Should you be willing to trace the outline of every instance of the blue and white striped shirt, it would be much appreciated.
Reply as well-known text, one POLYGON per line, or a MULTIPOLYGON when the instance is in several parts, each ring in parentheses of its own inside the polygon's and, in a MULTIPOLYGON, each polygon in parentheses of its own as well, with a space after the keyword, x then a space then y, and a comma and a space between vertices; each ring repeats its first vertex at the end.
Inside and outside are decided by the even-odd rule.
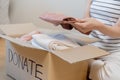
MULTIPOLYGON (((112 26, 113 25, 117 22, 120 17, 120 0, 93 0, 92 5, 91 3, 90 16, 94 18, 95 18, 105 24, 108 25, 112 26)), ((116 52, 116 51, 120 51, 120 38, 112 38, 108 36, 103 34, 100 32, 96 30, 94 30, 93 32, 92 30, 91 36, 97 38, 102 39, 100 40, 102 41, 98 42, 92 44, 107 51, 116 52)))

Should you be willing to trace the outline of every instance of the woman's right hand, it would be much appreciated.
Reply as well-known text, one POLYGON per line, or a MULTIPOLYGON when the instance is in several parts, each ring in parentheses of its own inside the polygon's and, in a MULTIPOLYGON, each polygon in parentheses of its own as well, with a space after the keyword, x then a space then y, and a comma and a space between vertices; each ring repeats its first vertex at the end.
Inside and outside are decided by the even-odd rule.
POLYGON ((100 30, 98 29, 102 27, 100 26, 104 26, 104 24, 97 20, 93 18, 87 18, 83 19, 80 19, 78 20, 74 23, 70 23, 74 28, 80 32, 85 34, 89 34, 92 30, 100 30))

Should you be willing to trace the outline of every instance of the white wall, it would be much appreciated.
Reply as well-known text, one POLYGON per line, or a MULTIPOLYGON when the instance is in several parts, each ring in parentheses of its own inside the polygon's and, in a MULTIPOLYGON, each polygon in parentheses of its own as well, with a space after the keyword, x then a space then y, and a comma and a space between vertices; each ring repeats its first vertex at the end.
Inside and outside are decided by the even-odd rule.
POLYGON ((63 14, 72 16, 81 18, 84 14, 85 9, 87 1, 88 0, 9 0, 11 1, 10 6, 10 17, 11 23, 22 23, 31 22, 39 26, 40 27, 45 27, 45 28, 50 26, 54 26, 50 24, 43 21, 38 18, 42 13, 49 12, 54 12, 63 13, 63 14))

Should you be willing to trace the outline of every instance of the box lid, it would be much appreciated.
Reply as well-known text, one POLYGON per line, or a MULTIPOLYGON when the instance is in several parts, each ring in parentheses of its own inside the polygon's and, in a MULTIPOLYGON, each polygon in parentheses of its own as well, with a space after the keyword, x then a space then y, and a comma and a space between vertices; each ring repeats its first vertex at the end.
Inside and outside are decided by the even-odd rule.
POLYGON ((6 35, 0 34, 0 38, 1 36, 2 38, 10 41, 11 42, 21 46, 33 48, 37 48, 33 46, 32 45, 18 39, 13 38, 6 35))
POLYGON ((30 23, 27 23, 23 24, 10 24, 0 25, 0 34, 4 34, 8 36, 13 36, 13 37, 22 35, 30 32, 37 29, 37 28, 34 24, 30 23))
POLYGON ((105 51, 94 46, 88 45, 84 45, 86 46, 82 46, 74 48, 63 50, 54 52, 53 54, 55 54, 57 56, 70 63, 75 63, 81 61, 90 59, 100 57, 106 55, 110 54, 109 53, 105 51))
POLYGON ((76 33, 70 32, 72 33, 68 32, 70 33, 66 34, 65 35, 77 42, 84 45, 96 42, 100 41, 100 39, 96 38, 90 37, 87 35, 85 35, 81 33, 76 33))

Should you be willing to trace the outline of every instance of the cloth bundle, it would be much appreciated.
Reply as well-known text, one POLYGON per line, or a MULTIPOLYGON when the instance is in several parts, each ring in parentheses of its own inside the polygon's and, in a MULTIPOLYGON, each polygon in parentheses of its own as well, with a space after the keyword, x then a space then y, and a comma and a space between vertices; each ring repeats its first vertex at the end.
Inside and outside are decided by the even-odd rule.
POLYGON ((90 75, 89 76, 91 80, 120 80, 120 75, 119 77, 120 69, 120 52, 115 52, 117 53, 111 53, 111 54, 100 58, 96 60, 92 60, 90 64, 91 64, 90 67, 90 75))
POLYGON ((71 48, 77 47, 80 46, 76 43, 72 41, 68 38, 65 36, 61 34, 52 35, 52 36, 44 34, 34 34, 36 35, 32 35, 32 42, 31 40, 32 45, 36 46, 37 47, 41 48, 45 50, 47 50, 51 52, 55 51, 56 50, 61 50, 71 48))
POLYGON ((69 23, 64 24, 64 21, 67 21, 65 22, 69 21, 76 22, 77 20, 75 18, 66 16, 62 14, 52 13, 46 13, 42 15, 41 14, 40 19, 41 19, 45 21, 49 22, 57 26, 57 25, 61 25, 64 29, 68 29, 69 30, 73 29, 73 26, 69 23))

